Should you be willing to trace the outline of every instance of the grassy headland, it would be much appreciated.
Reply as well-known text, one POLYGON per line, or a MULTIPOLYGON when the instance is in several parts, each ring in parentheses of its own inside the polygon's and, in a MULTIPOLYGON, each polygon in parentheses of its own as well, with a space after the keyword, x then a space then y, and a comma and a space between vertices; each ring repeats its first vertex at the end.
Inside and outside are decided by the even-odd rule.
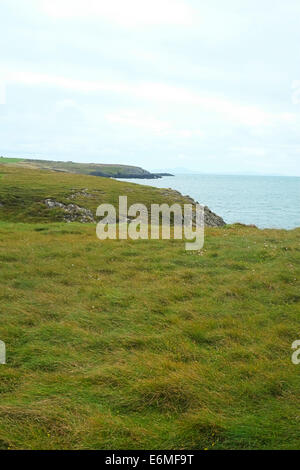
POLYGON ((130 202, 171 202, 172 194, 163 190, 94 177, 25 169, 4 165, 0 166, 0 304, 0 337, 7 345, 7 365, 0 366, 0 448, 5 449, 177 449, 264 449, 299 448, 300 368, 291 363, 291 343, 299 337, 299 287, 300 231, 267 230, 238 226, 206 229, 206 242, 202 252, 185 252, 183 242, 172 240, 113 240, 101 241, 96 238, 94 225, 59 222, 59 215, 42 206, 40 200, 51 197, 67 202, 71 191, 86 188, 98 197, 85 198, 85 205, 93 210, 101 202, 116 202, 119 194, 127 194, 130 202))
POLYGON ((164 174, 156 173, 152 173, 140 167, 129 165, 110 164, 80 163, 69 161, 65 162, 61 161, 43 160, 33 159, 11 158, 0 157, 0 163, 8 163, 17 164, 23 167, 50 170, 61 172, 75 173, 96 176, 120 178, 139 178, 143 179, 155 178, 159 178, 164 174))

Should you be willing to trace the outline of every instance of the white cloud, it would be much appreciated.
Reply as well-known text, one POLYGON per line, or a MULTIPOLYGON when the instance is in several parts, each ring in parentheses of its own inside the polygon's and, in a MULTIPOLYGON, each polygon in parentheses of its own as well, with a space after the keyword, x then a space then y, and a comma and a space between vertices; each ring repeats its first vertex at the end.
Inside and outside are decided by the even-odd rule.
POLYGON ((0 79, 0 105, 6 103, 6 83, 4 82, 0 79))
POLYGON ((195 137, 203 137, 204 133, 198 130, 178 129, 178 126, 168 121, 164 121, 148 114, 138 112, 129 110, 131 111, 120 111, 116 113, 111 113, 106 115, 106 118, 109 123, 143 130, 161 137, 171 137, 174 139, 178 137, 180 138, 187 139, 195 137))
POLYGON ((199 130, 194 130, 184 129, 179 131, 178 132, 178 136, 182 138, 187 139, 194 137, 204 137, 205 133, 204 132, 199 130))
POLYGON ((66 109, 73 108, 78 108, 78 105, 75 100, 69 99, 65 99, 63 100, 57 101, 55 106, 57 111, 62 111, 66 109))
POLYGON ((45 13, 56 18, 70 18, 74 17, 83 18, 87 17, 92 18, 96 17, 106 21, 112 22, 122 26, 142 26, 162 24, 187 25, 192 24, 194 20, 194 13, 191 7, 181 0, 84 0, 42 0, 41 5, 45 13))
POLYGON ((82 80, 52 75, 40 74, 24 71, 20 72, 14 71, 6 75, 7 81, 20 83, 30 85, 43 85, 61 88, 71 91, 87 93, 104 92, 109 92, 129 95, 132 97, 152 102, 176 104, 193 106, 201 114, 210 113, 220 116, 222 120, 230 121, 236 124, 251 127, 255 127, 272 126, 280 124, 296 122, 297 114, 284 112, 278 113, 273 113, 265 110, 260 107, 241 104, 222 97, 211 95, 202 95, 199 93, 190 91, 184 88, 168 85, 163 83, 143 82, 136 84, 121 82, 82 80))
POLYGON ((142 115, 137 113, 133 111, 128 112, 107 114, 106 119, 111 123, 119 124, 127 126, 134 127, 147 130, 159 135, 163 135, 168 134, 171 130, 171 123, 167 122, 157 119, 151 116, 142 115))
POLYGON ((293 104, 300 104, 300 80, 294 80, 292 83, 292 87, 293 91, 292 96, 292 100, 293 104))
POLYGON ((74 79, 72 78, 38 73, 25 71, 13 71, 6 73, 7 81, 12 82, 19 83, 27 85, 48 86, 56 87, 66 89, 70 91, 81 92, 90 92, 109 91, 118 93, 123 92, 129 92, 130 90, 127 86, 121 83, 114 83, 107 81, 95 81, 74 79))
POLYGON ((267 149, 263 148, 255 147, 234 147, 230 149, 235 153, 255 157, 263 157, 267 155, 269 153, 267 149))

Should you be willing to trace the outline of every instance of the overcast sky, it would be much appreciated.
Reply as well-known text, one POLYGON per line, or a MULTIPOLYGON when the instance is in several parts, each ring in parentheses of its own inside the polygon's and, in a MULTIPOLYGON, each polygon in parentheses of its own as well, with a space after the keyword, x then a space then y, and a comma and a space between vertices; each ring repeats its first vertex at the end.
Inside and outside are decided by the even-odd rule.
POLYGON ((0 0, 1 43, 0 56, 0 78, 2 86, 0 113, 0 155, 88 162, 133 164, 149 169, 182 167, 207 173, 238 173, 300 175, 300 0, 30 0, 0 0))

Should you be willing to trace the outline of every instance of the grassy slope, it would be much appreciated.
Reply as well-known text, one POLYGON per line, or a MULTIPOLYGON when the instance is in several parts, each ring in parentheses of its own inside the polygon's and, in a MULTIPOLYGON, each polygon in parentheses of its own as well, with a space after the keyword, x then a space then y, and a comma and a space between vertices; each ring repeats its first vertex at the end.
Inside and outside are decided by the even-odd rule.
MULTIPOLYGON (((300 231, 260 230, 238 226, 206 230, 206 243, 202 253, 186 252, 182 241, 98 241, 95 235, 95 226, 55 222, 24 224, 0 221, 0 338, 7 343, 8 364, 0 367, 0 448, 52 449, 67 448, 218 448, 299 448, 299 367, 291 363, 291 343, 299 337, 299 249, 300 231)), ((22 186, 16 175, 11 179, 12 193, 24 191, 26 201, 30 194, 38 194, 46 183, 41 174, 38 183, 26 172, 22 186)), ((66 188, 67 180, 52 179, 47 191, 59 193, 59 180, 66 188)), ((9 178, 11 174, 0 179, 1 191, 9 178)), ((106 197, 115 195, 106 187, 106 197)), ((97 178, 97 185, 106 182, 97 178)))
POLYGON ((0 157, 0 163, 17 163, 21 166, 30 168, 30 167, 53 170, 54 169, 74 173, 87 174, 91 174, 96 171, 105 173, 105 176, 110 176, 112 177, 126 175, 135 175, 137 176, 150 173, 139 167, 128 165, 106 164, 96 164, 92 163, 88 164, 69 161, 67 162, 59 161, 28 159, 0 157))
POLYGON ((3 205, 0 209, 0 220, 8 220, 18 222, 28 222, 58 221, 63 219, 63 213, 59 210, 54 211, 48 209, 42 201, 46 198, 53 198, 61 202, 68 204, 72 202, 95 211, 98 205, 104 203, 111 203, 117 206, 119 195, 128 196, 128 205, 138 202, 143 203, 149 208, 152 202, 160 203, 171 203, 175 201, 180 203, 189 202, 172 191, 129 183, 121 182, 101 177, 64 173, 58 173, 51 171, 23 168, 16 165, 0 165, 0 201, 3 205), (80 197, 68 199, 74 190, 76 192, 87 188, 89 193, 93 194, 92 198, 80 197))

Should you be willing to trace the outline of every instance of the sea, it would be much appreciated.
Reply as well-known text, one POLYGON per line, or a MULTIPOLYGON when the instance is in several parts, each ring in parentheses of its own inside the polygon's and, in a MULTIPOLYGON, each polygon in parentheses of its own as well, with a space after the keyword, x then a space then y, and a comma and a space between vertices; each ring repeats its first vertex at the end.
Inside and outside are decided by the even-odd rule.
POLYGON ((184 195, 188 195, 200 203, 207 206, 214 212, 223 217, 226 223, 230 224, 234 223, 253 224, 260 228, 274 228, 290 230, 300 226, 300 177, 264 176, 241 176, 219 175, 181 174, 169 177, 167 176, 160 179, 127 179, 125 181, 162 188, 171 188, 179 191, 184 195))

